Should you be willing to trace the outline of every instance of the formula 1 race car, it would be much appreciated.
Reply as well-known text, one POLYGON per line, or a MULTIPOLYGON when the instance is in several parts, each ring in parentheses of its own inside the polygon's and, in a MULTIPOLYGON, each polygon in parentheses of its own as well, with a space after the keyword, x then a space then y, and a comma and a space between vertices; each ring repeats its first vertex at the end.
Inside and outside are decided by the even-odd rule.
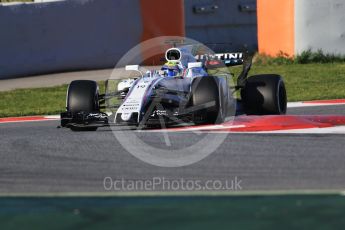
POLYGON ((281 76, 274 74, 266 74, 247 77, 252 64, 251 57, 242 53, 232 53, 211 55, 194 55, 191 48, 187 46, 169 48, 165 54, 166 63, 160 69, 143 72, 138 65, 129 65, 125 67, 126 71, 135 71, 140 73, 139 77, 130 79, 124 79, 118 82, 116 90, 109 90, 109 79, 105 84, 105 94, 100 94, 97 82, 88 80, 77 80, 70 83, 67 94, 66 103, 66 112, 61 113, 61 126, 69 128, 75 131, 94 131, 99 127, 113 125, 130 125, 142 127, 159 126, 164 127, 183 123, 206 124, 218 124, 239 113, 253 115, 286 114, 287 100, 284 82, 281 76), (210 75, 207 71, 236 65, 243 65, 242 71, 236 79, 234 86, 229 83, 236 78, 229 74, 224 75, 214 70, 215 74, 210 75), (241 99, 235 99, 234 94, 240 91, 241 99), (117 103, 110 103, 114 98, 117 103))

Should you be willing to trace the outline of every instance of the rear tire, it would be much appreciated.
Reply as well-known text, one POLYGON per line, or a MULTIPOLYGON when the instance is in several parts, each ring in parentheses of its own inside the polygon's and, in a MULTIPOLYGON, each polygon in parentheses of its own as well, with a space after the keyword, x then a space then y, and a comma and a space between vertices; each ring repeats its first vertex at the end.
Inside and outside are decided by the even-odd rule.
MULTIPOLYGON (((71 82, 68 89, 67 98, 67 111, 74 113, 82 112, 89 113, 95 112, 99 112, 99 104, 98 95, 99 95, 97 83, 95 81, 85 80, 77 80, 71 82)), ((72 126, 70 130, 77 131, 96 131, 98 127, 88 127, 72 126)))
POLYGON ((249 115, 277 115, 286 114, 287 106, 287 98, 285 86, 283 79, 281 76, 273 74, 264 74, 262 75, 256 75, 248 78, 245 87, 241 92, 242 102, 244 103, 245 113, 249 115))

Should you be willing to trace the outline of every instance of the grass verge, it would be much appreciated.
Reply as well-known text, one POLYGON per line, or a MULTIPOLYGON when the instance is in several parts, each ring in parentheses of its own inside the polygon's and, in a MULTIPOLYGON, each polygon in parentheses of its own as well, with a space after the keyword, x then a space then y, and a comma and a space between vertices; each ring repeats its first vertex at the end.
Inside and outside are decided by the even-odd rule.
POLYGON ((288 95, 288 101, 295 101, 312 100, 321 99, 334 99, 345 98, 345 63, 337 64, 309 64, 301 65, 303 64, 283 65, 254 65, 252 69, 251 74, 277 73, 283 76, 285 81, 288 95))
POLYGON ((0 117, 16 116, 39 115, 59 114, 60 112, 64 110, 66 97, 67 85, 61 86, 44 88, 24 89, 20 89, 2 92, 0 92, 0 117))
MULTIPOLYGON (((274 73, 282 75, 285 80, 289 101, 296 101, 322 99, 332 99, 345 98, 345 63, 329 63, 325 64, 294 64, 280 65, 274 64, 270 65, 260 64, 254 64, 250 75, 268 73, 274 73)), ((57 114, 65 110, 65 100, 67 85, 54 87, 29 89, 19 89, 10 91, 0 92, 0 117, 51 114, 57 114)), ((241 68, 232 68, 237 76, 241 68)), ((104 88, 102 82, 100 88, 104 88)))

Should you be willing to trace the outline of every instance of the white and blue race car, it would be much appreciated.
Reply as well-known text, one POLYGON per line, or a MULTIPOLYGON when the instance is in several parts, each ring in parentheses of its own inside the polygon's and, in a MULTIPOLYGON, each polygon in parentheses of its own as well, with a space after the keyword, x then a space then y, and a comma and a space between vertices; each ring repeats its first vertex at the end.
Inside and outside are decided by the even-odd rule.
POLYGON ((117 89, 112 92, 108 89, 108 82, 106 82, 105 94, 99 94, 99 88, 97 82, 88 80, 77 80, 70 83, 67 94, 66 103, 66 112, 61 113, 61 126, 69 128, 75 131, 93 131, 99 127, 113 125, 131 125, 145 127, 160 125, 162 127, 184 123, 205 124, 213 124, 220 123, 237 114, 242 113, 259 115, 272 114, 285 114, 287 101, 285 86, 281 76, 274 74, 259 75, 248 77, 248 73, 251 67, 251 57, 243 57, 243 53, 234 53, 196 56, 192 53, 190 47, 169 48, 165 54, 166 63, 159 70, 151 70, 143 72, 140 66, 136 65, 125 66, 127 71, 137 71, 141 75, 134 79, 125 79, 118 82, 117 89), (230 82, 235 80, 232 75, 212 74, 208 74, 208 70, 227 66, 244 65, 241 73, 236 79, 236 84, 231 86, 230 82), (234 99, 234 93, 240 91, 241 99, 234 99), (116 97, 118 104, 108 103, 116 97))

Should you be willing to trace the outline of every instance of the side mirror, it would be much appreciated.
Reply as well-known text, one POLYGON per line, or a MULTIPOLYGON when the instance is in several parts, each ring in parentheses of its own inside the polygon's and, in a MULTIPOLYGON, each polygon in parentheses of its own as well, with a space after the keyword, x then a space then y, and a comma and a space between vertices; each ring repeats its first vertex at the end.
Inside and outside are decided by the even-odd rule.
POLYGON ((139 65, 126 65, 125 68, 126 71, 139 71, 139 65))

